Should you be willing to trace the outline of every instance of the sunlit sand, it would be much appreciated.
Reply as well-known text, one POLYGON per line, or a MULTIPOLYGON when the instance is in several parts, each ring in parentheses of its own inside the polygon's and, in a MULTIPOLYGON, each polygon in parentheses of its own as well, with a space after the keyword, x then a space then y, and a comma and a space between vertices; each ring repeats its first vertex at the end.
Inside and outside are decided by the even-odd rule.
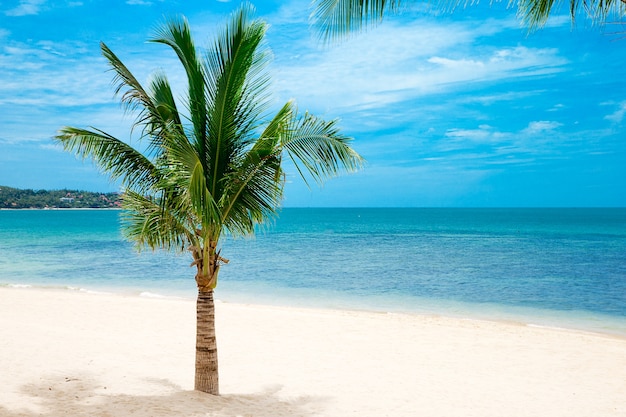
POLYGON ((66 291, 0 288, 0 416, 10 416, 243 416, 481 416, 626 416, 626 338, 506 323, 396 314, 305 309, 217 303, 217 324, 220 365, 221 397, 213 397, 193 391, 195 320, 194 301, 89 294, 66 291))

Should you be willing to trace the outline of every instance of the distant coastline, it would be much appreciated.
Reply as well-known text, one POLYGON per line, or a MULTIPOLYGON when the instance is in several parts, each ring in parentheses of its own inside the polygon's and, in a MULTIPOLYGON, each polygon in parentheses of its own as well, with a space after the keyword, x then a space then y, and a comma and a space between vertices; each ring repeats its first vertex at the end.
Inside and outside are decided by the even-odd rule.
POLYGON ((120 211, 123 209, 120 207, 47 207, 39 208, 35 207, 21 208, 10 208, 0 207, 0 211, 62 211, 96 211, 107 210, 116 211, 120 211))
POLYGON ((0 186, 0 209, 12 210, 21 209, 121 209, 121 194, 116 192, 102 193, 79 190, 62 189, 58 190, 43 190, 21 189, 5 186, 0 186))

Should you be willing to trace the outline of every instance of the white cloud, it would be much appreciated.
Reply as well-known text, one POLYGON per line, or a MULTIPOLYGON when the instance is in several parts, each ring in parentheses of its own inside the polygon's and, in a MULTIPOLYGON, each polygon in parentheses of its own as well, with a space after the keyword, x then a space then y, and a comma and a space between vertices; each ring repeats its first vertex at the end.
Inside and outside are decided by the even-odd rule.
POLYGON ((5 11, 6 16, 19 16, 34 15, 38 14, 40 10, 42 5, 46 3, 46 0, 21 0, 18 6, 12 9, 5 11))
POLYGON ((470 68, 476 68, 481 70, 485 68, 485 63, 479 61, 464 59, 456 60, 445 58, 435 56, 427 59, 428 62, 439 65, 443 67, 449 68, 455 70, 461 69, 466 70, 470 68))
POLYGON ((626 114, 626 101, 623 101, 617 105, 617 110, 612 113, 605 116, 604 119, 608 120, 615 123, 619 123, 623 121, 626 114))
POLYGON ((476 166, 481 163, 491 166, 516 165, 527 165, 532 164, 539 160, 562 158, 564 149, 581 149, 578 137, 567 135, 557 130, 564 124, 554 121, 530 121, 525 128, 517 130, 503 129, 485 124, 479 125, 477 129, 459 128, 448 129, 445 133, 443 140, 439 140, 430 150, 429 157, 434 158, 442 157, 442 163, 464 166, 476 166))
POLYGON ((275 74, 276 86, 282 101, 294 97, 305 106, 317 112, 330 110, 343 112, 362 111, 368 109, 390 108, 397 103, 418 98, 428 94, 453 91, 459 88, 466 88, 471 83, 548 75, 562 71, 568 61, 562 57, 557 49, 519 46, 491 46, 484 38, 503 30, 509 30, 508 21, 500 27, 492 21, 489 27, 474 27, 472 22, 440 22, 430 19, 419 19, 393 24, 387 22, 376 29, 327 48, 316 47, 309 36, 298 35, 293 27, 273 24, 269 45, 289 42, 294 48, 276 50, 275 74), (480 48, 475 47, 480 37, 480 48))
POLYGON ((545 92, 545 90, 536 90, 512 91, 508 91, 503 93, 489 94, 476 94, 459 100, 459 102, 466 103, 478 103, 485 106, 489 106, 503 101, 510 102, 515 102, 530 97, 539 95, 545 92))
POLYGON ((4 105, 22 104, 33 105, 74 105, 100 103, 111 100, 109 80, 105 73, 107 67, 96 48, 90 49, 79 43, 64 43, 58 44, 46 41, 34 44, 12 43, 0 50, 0 77, 3 81, 0 85, 0 102, 4 105), (103 94, 108 89, 108 95, 103 94))
POLYGON ((63 148, 61 145, 57 144, 39 144, 39 149, 47 150, 57 152, 64 152, 63 148))
POLYGON ((472 142, 492 142, 494 139, 494 132, 492 127, 488 125, 480 125, 478 129, 450 129, 446 131, 445 136, 449 138, 460 138, 468 140, 472 142))
POLYGON ((556 49, 551 48, 537 49, 538 48, 517 47, 495 50, 489 55, 470 58, 453 59, 436 56, 428 59, 429 62, 437 65, 441 83, 456 83, 461 82, 491 80, 533 76, 558 72, 563 69, 559 68, 568 62, 559 56, 556 49))
POLYGON ((567 107, 563 104, 557 103, 559 104, 554 105, 552 108, 548 109, 549 112, 555 112, 563 110, 567 107))
POLYGON ((533 121, 528 124, 526 129, 522 132, 529 134, 533 134, 542 133, 555 130, 563 125, 561 123, 554 121, 533 121))
MULTIPOLYGON (((95 126, 122 138, 128 137, 133 116, 124 116, 111 83, 113 75, 96 45, 86 45, 79 41, 69 42, 35 41, 25 42, 10 42, 0 48, 0 103, 3 113, 0 117, 5 127, 4 140, 12 143, 32 141, 49 141, 59 128, 65 125, 85 127, 95 126)), ((175 90, 182 93, 181 76, 175 70, 179 65, 175 63, 175 54, 162 54, 168 50, 157 45, 149 45, 140 53, 128 53, 124 51, 115 51, 122 60, 144 85, 150 74, 160 66, 165 67, 175 90)))

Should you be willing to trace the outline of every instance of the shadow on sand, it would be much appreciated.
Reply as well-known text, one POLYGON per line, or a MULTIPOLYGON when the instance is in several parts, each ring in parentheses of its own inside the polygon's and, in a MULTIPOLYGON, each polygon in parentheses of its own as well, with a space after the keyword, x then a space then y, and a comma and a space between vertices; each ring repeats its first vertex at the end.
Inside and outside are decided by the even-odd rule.
POLYGON ((245 395, 230 394, 218 396, 213 396, 194 391, 184 391, 165 380, 154 380, 146 381, 146 386, 155 386, 155 392, 167 391, 165 394, 150 396, 107 393, 107 389, 94 378, 87 375, 77 377, 53 377, 43 378, 38 383, 24 385, 21 390, 21 409, 7 408, 0 403, 0 417, 48 417, 65 416, 114 417, 123 416, 168 417, 172 416, 189 417, 225 417, 229 416, 280 417, 308 417, 321 413, 325 398, 302 397, 285 400, 278 397, 279 387, 273 387, 260 393, 245 395))

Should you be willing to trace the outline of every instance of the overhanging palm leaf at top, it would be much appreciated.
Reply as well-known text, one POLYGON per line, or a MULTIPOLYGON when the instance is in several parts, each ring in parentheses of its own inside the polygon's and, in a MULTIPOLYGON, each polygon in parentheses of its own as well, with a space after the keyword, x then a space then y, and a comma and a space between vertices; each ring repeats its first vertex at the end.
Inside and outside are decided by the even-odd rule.
MULTIPOLYGON (((315 0, 311 17, 313 22, 318 28, 322 37, 327 40, 344 36, 350 32, 377 24, 388 14, 398 12, 403 5, 414 4, 419 2, 412 0, 315 0)), ((571 18, 573 22, 580 11, 591 18, 593 22, 603 23, 610 18, 623 19, 626 14, 626 0, 570 0, 569 5, 571 18)), ((554 0, 508 0, 508 6, 517 6, 519 15, 525 24, 532 30, 543 26, 558 3, 554 0)), ((458 0, 438 0, 433 6, 445 10, 451 10, 460 5, 467 4, 458 0)))
POLYGON ((124 188, 122 220, 124 236, 141 247, 188 250, 192 253, 198 289, 198 334, 196 372, 196 389, 217 394, 215 341, 202 335, 213 333, 212 298, 220 265, 228 261, 221 256, 218 244, 225 232, 235 235, 253 234, 255 225, 273 217, 282 201, 285 176, 282 166, 283 158, 290 158, 303 178, 308 177, 319 183, 344 171, 354 171, 362 165, 362 159, 350 146, 351 138, 340 134, 335 121, 327 122, 309 114, 299 115, 293 102, 288 102, 269 120, 265 120, 270 105, 269 80, 265 67, 270 55, 263 42, 266 26, 261 20, 251 20, 252 7, 243 5, 204 56, 198 54, 185 18, 172 19, 160 28, 152 42, 167 45, 175 52, 187 76, 187 91, 181 113, 167 78, 163 73, 156 73, 145 89, 115 54, 102 42, 101 49, 115 75, 116 90, 127 110, 137 113, 133 129, 141 132, 141 138, 146 144, 143 152, 101 130, 66 127, 55 137, 65 149, 83 158, 92 158, 99 167, 121 182, 124 188), (215 382, 208 383, 209 375, 215 374, 215 382))

